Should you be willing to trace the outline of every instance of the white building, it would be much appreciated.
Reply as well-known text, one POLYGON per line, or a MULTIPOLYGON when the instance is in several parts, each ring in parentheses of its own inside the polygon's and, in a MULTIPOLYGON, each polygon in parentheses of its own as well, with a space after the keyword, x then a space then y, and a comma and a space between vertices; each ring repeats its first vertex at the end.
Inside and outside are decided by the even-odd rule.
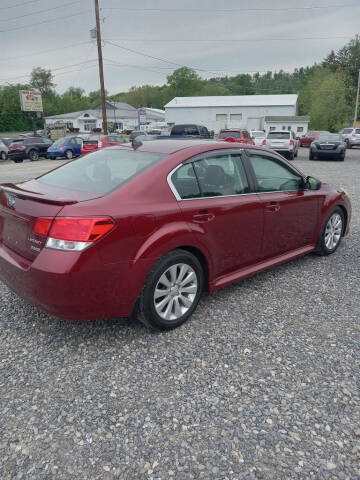
MULTIPOLYGON (((246 128, 249 130, 256 130, 265 129, 265 117, 295 117, 297 113, 298 94, 287 94, 285 95, 257 95, 235 96, 210 96, 188 97, 176 97, 165 106, 165 121, 170 124, 193 123, 203 125, 217 133, 223 128, 246 128)), ((286 123, 280 126, 292 126, 292 123, 286 123)))
MULTIPOLYGON (((63 122, 69 130, 76 129, 81 133, 90 132, 95 128, 102 128, 102 109, 101 104, 91 109, 45 117, 46 127, 59 122, 63 122)), ((138 110, 127 103, 106 101, 107 121, 113 123, 116 130, 131 129, 136 129, 138 126, 138 110)), ((146 108, 146 117, 148 122, 157 121, 163 121, 165 117, 165 112, 157 109, 146 108)))
POLYGON ((267 133, 270 131, 287 130, 291 130, 299 136, 306 134, 308 130, 308 125, 310 121, 310 116, 265 116, 264 123, 264 129, 267 133))

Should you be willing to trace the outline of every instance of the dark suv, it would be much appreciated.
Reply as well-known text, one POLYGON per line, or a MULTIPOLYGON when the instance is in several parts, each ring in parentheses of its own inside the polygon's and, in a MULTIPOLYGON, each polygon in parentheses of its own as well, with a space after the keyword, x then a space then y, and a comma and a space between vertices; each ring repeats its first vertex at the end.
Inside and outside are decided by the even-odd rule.
POLYGON ((23 162, 24 159, 29 158, 31 162, 37 160, 41 156, 45 156, 48 148, 53 142, 49 139, 41 137, 28 137, 15 140, 9 145, 8 150, 8 157, 16 163, 23 162))

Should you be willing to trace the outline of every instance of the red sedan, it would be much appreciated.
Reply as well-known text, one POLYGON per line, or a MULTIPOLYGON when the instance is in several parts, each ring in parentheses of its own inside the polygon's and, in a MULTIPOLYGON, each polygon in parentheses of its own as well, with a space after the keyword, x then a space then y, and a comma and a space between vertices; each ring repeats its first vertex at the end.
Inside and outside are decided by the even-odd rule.
POLYGON ((87 139, 83 141, 81 153, 83 155, 94 152, 99 149, 114 146, 120 145, 126 142, 123 136, 115 134, 108 135, 104 135, 99 137, 98 135, 92 135, 87 139))
POLYGON ((319 136, 321 134, 329 134, 329 132, 323 131, 308 131, 307 134, 301 137, 300 138, 300 146, 303 147, 310 147, 311 143, 316 140, 319 136))
POLYGON ((243 129, 222 129, 219 133, 218 137, 217 138, 218 141, 224 141, 238 143, 242 143, 255 144, 248 131, 243 129))
POLYGON ((164 329, 179 326, 193 314, 203 290, 213 291, 279 264, 315 251, 322 255, 333 254, 349 230, 351 206, 347 193, 303 174, 279 155, 260 147, 203 140, 157 140, 145 142, 136 149, 128 145, 102 150, 73 161, 38 178, 21 184, 5 184, 0 187, 0 279, 20 296, 45 311, 60 317, 75 319, 87 319, 129 316, 134 311, 146 325, 164 329))

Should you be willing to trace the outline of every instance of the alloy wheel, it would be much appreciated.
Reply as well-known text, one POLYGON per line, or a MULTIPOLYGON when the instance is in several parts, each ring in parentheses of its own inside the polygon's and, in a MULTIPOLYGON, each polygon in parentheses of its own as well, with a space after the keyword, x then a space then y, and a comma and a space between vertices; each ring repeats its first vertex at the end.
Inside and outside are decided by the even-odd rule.
POLYGON ((325 245, 328 250, 334 250, 337 246, 341 238, 342 231, 343 227, 343 222, 341 217, 339 213, 334 213, 329 219, 325 229, 325 234, 324 232, 325 240, 325 245))
POLYGON ((194 269, 189 265, 185 263, 178 263, 168 268, 160 277, 156 285, 154 292, 154 305, 157 313, 163 320, 175 320, 187 313, 194 303, 198 290, 198 280, 194 269))

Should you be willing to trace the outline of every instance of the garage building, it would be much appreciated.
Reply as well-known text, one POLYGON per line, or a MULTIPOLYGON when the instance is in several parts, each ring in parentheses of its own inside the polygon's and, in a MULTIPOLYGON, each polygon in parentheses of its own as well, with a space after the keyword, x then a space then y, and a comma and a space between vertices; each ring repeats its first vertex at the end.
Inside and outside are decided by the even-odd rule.
POLYGON ((266 130, 265 118, 288 117, 289 121, 284 123, 280 126, 292 126, 293 119, 297 116, 298 94, 287 94, 285 95, 257 95, 235 96, 210 96, 188 97, 176 97, 165 106, 165 121, 170 124, 193 123, 203 125, 217 133, 223 128, 246 128, 249 130, 266 130))

